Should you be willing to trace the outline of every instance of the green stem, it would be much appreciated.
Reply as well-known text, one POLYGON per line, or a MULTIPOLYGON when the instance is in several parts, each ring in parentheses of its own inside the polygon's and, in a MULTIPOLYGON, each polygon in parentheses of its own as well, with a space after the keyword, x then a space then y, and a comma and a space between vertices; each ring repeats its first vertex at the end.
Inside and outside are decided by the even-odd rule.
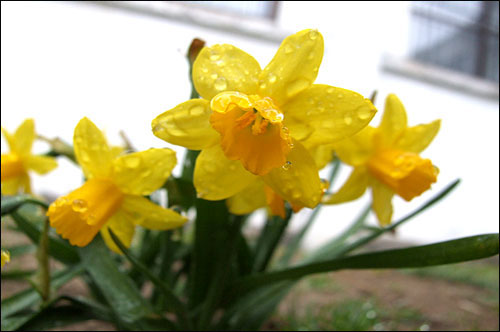
POLYGON ((39 270, 37 275, 39 287, 44 304, 46 304, 50 298, 50 271, 48 249, 49 251, 49 239, 48 235, 49 225, 49 221, 47 217, 44 222, 43 230, 42 231, 37 252, 37 257, 39 270))

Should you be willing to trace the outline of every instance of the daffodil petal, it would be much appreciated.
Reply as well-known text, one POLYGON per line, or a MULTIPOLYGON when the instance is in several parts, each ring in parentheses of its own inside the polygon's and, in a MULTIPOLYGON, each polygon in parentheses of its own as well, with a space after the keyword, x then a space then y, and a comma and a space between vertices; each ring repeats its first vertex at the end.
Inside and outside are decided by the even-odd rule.
POLYGON ((15 146, 14 138, 13 135, 8 132, 5 128, 1 127, 1 130, 6 140, 10 151, 13 152, 17 150, 15 146))
POLYGON ((384 113, 379 128, 378 128, 382 135, 383 142, 382 143, 387 146, 391 145, 400 137, 404 130, 407 126, 407 115, 405 109, 403 105, 397 96, 393 94, 389 94, 386 99, 385 104, 384 113))
POLYGON ((322 187, 315 161, 303 145, 295 140, 294 146, 287 157, 288 164, 283 167, 276 168, 272 170, 266 175, 262 177, 266 184, 271 187, 274 191, 284 199, 297 206, 305 206, 313 209, 319 202, 322 195, 322 187))
POLYGON ((194 171, 194 185, 197 191, 198 197, 208 200, 221 200, 234 195, 242 190, 258 178, 246 170, 242 165, 240 161, 227 159, 219 144, 208 149, 202 150, 197 159, 194 171))
POLYGON ((331 144, 327 144, 323 145, 319 145, 308 149, 311 155, 314 159, 319 170, 325 167, 331 160, 332 162, 334 151, 334 146, 331 144))
POLYGON ((129 248, 131 244, 135 231, 135 226, 132 222, 130 216, 125 213, 121 210, 118 210, 108 221, 101 229, 100 232, 107 246, 113 251, 119 254, 123 253, 116 245, 109 233, 109 229, 111 229, 125 247, 129 248))
POLYGON ((335 143, 335 151, 337 155, 343 162, 353 166, 358 166, 363 164, 368 161, 368 160, 374 152, 374 136, 376 133, 377 129, 368 126, 353 136, 335 143))
POLYGON ((323 55, 324 47, 323 37, 318 31, 307 29, 287 37, 283 42, 272 60, 259 75, 259 86, 261 95, 270 97, 281 106, 288 100, 309 87, 316 79, 323 55))
POLYGON ((13 136, 13 139, 15 143, 16 151, 18 154, 25 156, 30 154, 32 145, 35 138, 35 134, 34 119, 26 119, 17 129, 13 136))
MULTIPOLYGON (((285 124, 290 130, 290 135, 296 139, 301 139, 294 134, 296 126, 302 126, 305 122, 313 130, 312 134, 305 138, 304 142, 311 146, 332 143, 339 140, 353 135, 366 127, 377 111, 370 100, 355 92, 348 90, 325 85, 316 84, 310 87, 299 94, 282 107, 285 114, 285 124)), ((300 128, 296 130, 301 135, 300 128)))
POLYGON ((372 192, 372 208, 376 215, 380 225, 385 226, 390 225, 393 212, 392 200, 394 193, 390 188, 383 184, 375 180, 371 182, 372 192))
POLYGON ((396 143, 396 146, 400 149, 404 151, 419 153, 425 149, 432 141, 437 134, 440 128, 441 120, 436 120, 428 124, 423 124, 407 128, 406 128, 401 137, 396 143))
POLYGON ((153 203, 144 197, 133 195, 125 195, 122 206, 122 210, 126 212, 132 222, 135 224, 151 230, 167 230, 180 227, 187 222, 187 218, 172 210, 164 208, 153 203))
POLYGON ((365 167, 356 167, 353 171, 347 180, 343 185, 336 193, 329 196, 325 196, 322 200, 324 204, 335 204, 352 201, 362 196, 366 190, 368 184, 369 176, 365 167))
POLYGON ((36 173, 41 174, 45 174, 57 167, 57 162, 54 158, 46 156, 38 156, 32 155, 28 158, 26 167, 35 171, 36 173))
POLYGON ((10 262, 10 253, 7 251, 1 250, 1 266, 2 268, 5 264, 6 263, 10 262))
POLYGON ((233 196, 229 197, 226 201, 230 212, 239 215, 248 214, 258 209, 266 206, 266 197, 264 191, 264 182, 259 179, 252 183, 244 189, 238 193, 233 196))
POLYGON ((200 150, 215 145, 219 140, 219 135, 210 125, 209 119, 212 112, 208 101, 203 99, 193 99, 180 104, 174 108, 161 114, 152 121, 152 129, 154 135, 172 144, 180 145, 192 150, 200 150))
POLYGON ((1 184, 1 193, 4 195, 15 195, 21 192, 24 193, 31 193, 31 188, 29 175, 23 173, 23 175, 10 179, 2 181, 1 184))
POLYGON ((152 148, 144 151, 127 154, 116 158, 112 163, 112 173, 111 177, 113 181, 124 193, 136 195, 148 195, 162 186, 171 173, 176 164, 176 156, 173 150, 165 148, 163 149, 152 148))
POLYGON ((222 91, 237 91, 249 94, 254 94, 257 92, 258 76, 261 70, 259 63, 250 55, 243 51, 231 45, 225 44, 202 48, 193 65, 192 79, 197 92, 204 98, 209 100, 222 91))
POLYGON ((76 157, 86 177, 89 178, 100 176, 108 177, 111 168, 112 154, 103 134, 88 118, 85 117, 80 120, 75 129, 74 134, 74 148, 76 157))

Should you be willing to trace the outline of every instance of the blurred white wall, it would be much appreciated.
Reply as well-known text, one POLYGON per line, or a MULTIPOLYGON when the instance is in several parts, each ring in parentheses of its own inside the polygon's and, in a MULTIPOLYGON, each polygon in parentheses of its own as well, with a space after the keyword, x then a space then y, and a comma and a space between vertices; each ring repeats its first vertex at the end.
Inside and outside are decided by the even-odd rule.
MULTIPOLYGON (((58 136, 71 143, 74 127, 81 117, 87 116, 106 132, 112 144, 120 144, 119 130, 124 130, 137 149, 168 146, 178 152, 178 159, 182 161, 183 149, 170 145, 155 137, 150 130, 151 119, 189 98, 190 90, 185 53, 192 39, 199 36, 209 44, 230 43, 254 55, 264 68, 280 44, 267 38, 260 39, 225 30, 204 28, 187 22, 150 16, 87 3, 65 2, 1 2, 1 122, 2 126, 12 131, 27 117, 35 118, 37 132, 49 137, 58 136)), ((432 190, 408 203, 398 198, 394 199, 396 219, 413 210, 457 177, 462 179, 461 185, 444 201, 400 228, 399 238, 421 242, 429 242, 488 232, 498 232, 499 210, 499 127, 498 100, 486 99, 381 71, 380 63, 385 53, 401 57, 407 56, 409 29, 409 2, 281 2, 276 24, 272 28, 273 36, 286 35, 305 28, 317 28, 325 38, 325 56, 316 82, 351 89, 367 96, 376 88, 379 92, 376 104, 380 111, 371 125, 377 126, 382 112, 385 95, 392 92, 398 94, 408 110, 410 125, 429 122, 437 118, 442 118, 442 129, 433 143, 423 154, 441 169, 440 175, 432 190)), ((366 196, 353 203, 325 208, 307 238, 309 246, 315 246, 340 232, 370 199, 366 196)), ((81 176, 79 170, 68 162, 61 160, 61 168, 45 177, 34 176, 33 183, 36 191, 63 194, 80 185, 81 176)), ((345 166, 335 188, 346 178, 349 169, 345 166)), ((43 143, 36 143, 36 152, 47 151, 43 143)), ((292 226, 297 227, 302 221, 296 220, 292 226)), ((2 152, 6 144, 2 138, 2 152)))

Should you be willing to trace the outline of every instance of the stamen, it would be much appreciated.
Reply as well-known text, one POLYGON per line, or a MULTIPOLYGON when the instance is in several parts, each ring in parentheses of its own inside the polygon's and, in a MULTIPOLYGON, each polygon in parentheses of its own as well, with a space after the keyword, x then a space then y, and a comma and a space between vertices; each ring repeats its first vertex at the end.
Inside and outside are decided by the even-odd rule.
POLYGON ((236 119, 237 127, 238 129, 242 129, 247 127, 248 126, 257 118, 257 114, 251 111, 246 111, 243 115, 236 119))

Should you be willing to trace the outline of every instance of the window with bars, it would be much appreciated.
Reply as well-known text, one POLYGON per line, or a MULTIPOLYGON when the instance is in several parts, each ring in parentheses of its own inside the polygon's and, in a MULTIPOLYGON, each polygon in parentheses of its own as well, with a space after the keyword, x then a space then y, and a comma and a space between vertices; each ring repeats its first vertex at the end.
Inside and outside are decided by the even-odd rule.
POLYGON ((174 2, 179 2, 183 4, 193 5, 210 10, 222 12, 229 14, 238 14, 241 16, 250 16, 273 20, 276 18, 278 5, 278 1, 171 1, 174 2))
POLYGON ((412 3, 411 22, 410 54, 412 58, 420 62, 442 67, 475 76, 498 83, 499 79, 499 1, 416 1, 412 3))

